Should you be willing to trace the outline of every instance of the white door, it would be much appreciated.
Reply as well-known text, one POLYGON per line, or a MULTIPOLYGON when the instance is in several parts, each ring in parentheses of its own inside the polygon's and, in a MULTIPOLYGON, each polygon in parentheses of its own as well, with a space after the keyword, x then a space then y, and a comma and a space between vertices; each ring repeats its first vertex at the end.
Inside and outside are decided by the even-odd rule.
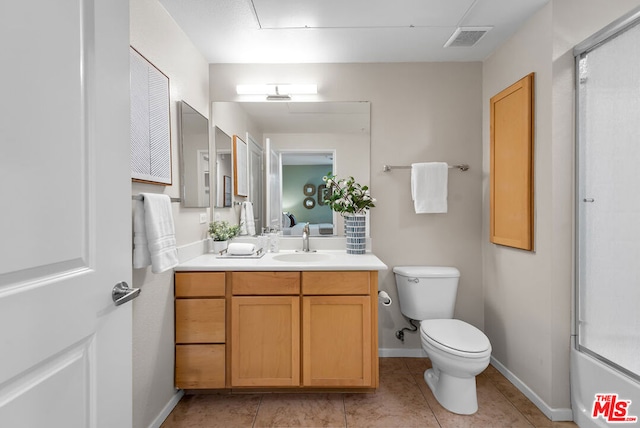
POLYGON ((268 137, 265 142, 265 151, 268 155, 266 164, 267 166, 266 174, 267 180, 265 196, 266 202, 266 227, 277 227, 279 230, 282 226, 281 222, 282 216, 282 187, 281 183, 282 171, 281 158, 279 153, 271 149, 271 142, 268 137))
POLYGON ((263 196, 265 192, 263 179, 264 173, 263 152, 262 148, 249 133, 247 133, 248 151, 249 188, 248 200, 253 203, 254 220, 257 234, 260 234, 263 225, 264 209, 263 196))
POLYGON ((0 107, 0 427, 83 428, 87 427, 126 428, 132 425, 131 392, 131 302, 115 307, 111 294, 114 284, 131 279, 131 214, 129 156, 129 5, 127 0, 25 0, 0 2, 0 75, 3 100, 0 107))

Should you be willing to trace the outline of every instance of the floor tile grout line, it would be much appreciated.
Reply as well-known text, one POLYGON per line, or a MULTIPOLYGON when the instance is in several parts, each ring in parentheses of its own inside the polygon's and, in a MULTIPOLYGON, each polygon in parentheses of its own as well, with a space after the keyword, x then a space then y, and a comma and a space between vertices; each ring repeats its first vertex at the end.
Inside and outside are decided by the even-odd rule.
POLYGON ((342 396, 343 411, 344 423, 344 427, 347 428, 348 428, 347 416, 346 407, 346 401, 345 396, 347 395, 343 393, 341 394, 342 396))
MULTIPOLYGON (((427 407, 433 416, 436 421, 436 422, 440 428, 444 428, 443 427, 439 420, 437 415, 432 408, 429 403, 424 392, 422 387, 421 389, 418 385, 420 392, 427 407)), ((416 377, 417 373, 412 373, 412 377, 416 383, 417 386, 417 382, 416 377)))
POLYGON ((253 420, 252 424, 252 428, 255 428, 255 423, 256 425, 258 413, 260 409, 264 396, 264 394, 260 394, 260 400, 256 409, 253 420))
POLYGON ((507 402, 512 405, 512 406, 531 426, 535 428, 536 427, 535 423, 528 418, 527 415, 523 413, 520 409, 507 395, 503 393, 502 389, 498 387, 498 385, 491 377, 487 376, 488 381, 494 386, 499 393, 503 396, 506 401, 507 402))

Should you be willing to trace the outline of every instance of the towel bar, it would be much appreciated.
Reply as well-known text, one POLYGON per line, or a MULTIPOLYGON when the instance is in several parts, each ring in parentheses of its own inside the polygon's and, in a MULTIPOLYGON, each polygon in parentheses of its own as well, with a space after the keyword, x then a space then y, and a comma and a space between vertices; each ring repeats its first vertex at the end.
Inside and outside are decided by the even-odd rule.
MULTIPOLYGON (((142 195, 133 195, 132 198, 132 200, 142 200, 144 199, 142 195)), ((171 202, 181 202, 181 199, 179 198, 175 198, 171 197, 171 202)))
MULTIPOLYGON (((383 165, 383 171, 386 172, 390 171, 393 169, 411 169, 411 166, 401 166, 383 165)), ((449 170, 450 169, 458 169, 462 171, 466 171, 470 168, 468 164, 458 164, 456 165, 448 165, 449 170)))

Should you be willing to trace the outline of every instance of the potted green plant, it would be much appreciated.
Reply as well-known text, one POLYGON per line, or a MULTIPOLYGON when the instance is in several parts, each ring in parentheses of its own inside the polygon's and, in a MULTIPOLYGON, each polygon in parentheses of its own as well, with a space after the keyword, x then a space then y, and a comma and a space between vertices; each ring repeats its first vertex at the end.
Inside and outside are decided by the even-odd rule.
POLYGON ((228 241, 239 234, 240 229, 240 225, 232 225, 227 221, 214 221, 209 224, 209 234, 213 241, 211 250, 215 253, 220 253, 226 249, 228 245, 228 241))
POLYGON ((357 183, 353 177, 339 179, 334 174, 330 173, 322 179, 326 184, 328 191, 324 201, 332 210, 341 214, 345 220, 346 249, 348 254, 364 254, 366 251, 366 212, 371 208, 375 207, 376 199, 370 195, 368 186, 357 183))

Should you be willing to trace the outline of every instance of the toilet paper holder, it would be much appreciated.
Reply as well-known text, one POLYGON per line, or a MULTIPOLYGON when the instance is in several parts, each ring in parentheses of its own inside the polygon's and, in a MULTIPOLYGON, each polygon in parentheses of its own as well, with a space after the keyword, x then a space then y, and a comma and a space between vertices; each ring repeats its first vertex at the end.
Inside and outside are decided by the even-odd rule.
POLYGON ((393 303, 391 298, 386 291, 380 290, 378 293, 378 297, 379 303, 380 303, 384 306, 389 306, 393 303))

